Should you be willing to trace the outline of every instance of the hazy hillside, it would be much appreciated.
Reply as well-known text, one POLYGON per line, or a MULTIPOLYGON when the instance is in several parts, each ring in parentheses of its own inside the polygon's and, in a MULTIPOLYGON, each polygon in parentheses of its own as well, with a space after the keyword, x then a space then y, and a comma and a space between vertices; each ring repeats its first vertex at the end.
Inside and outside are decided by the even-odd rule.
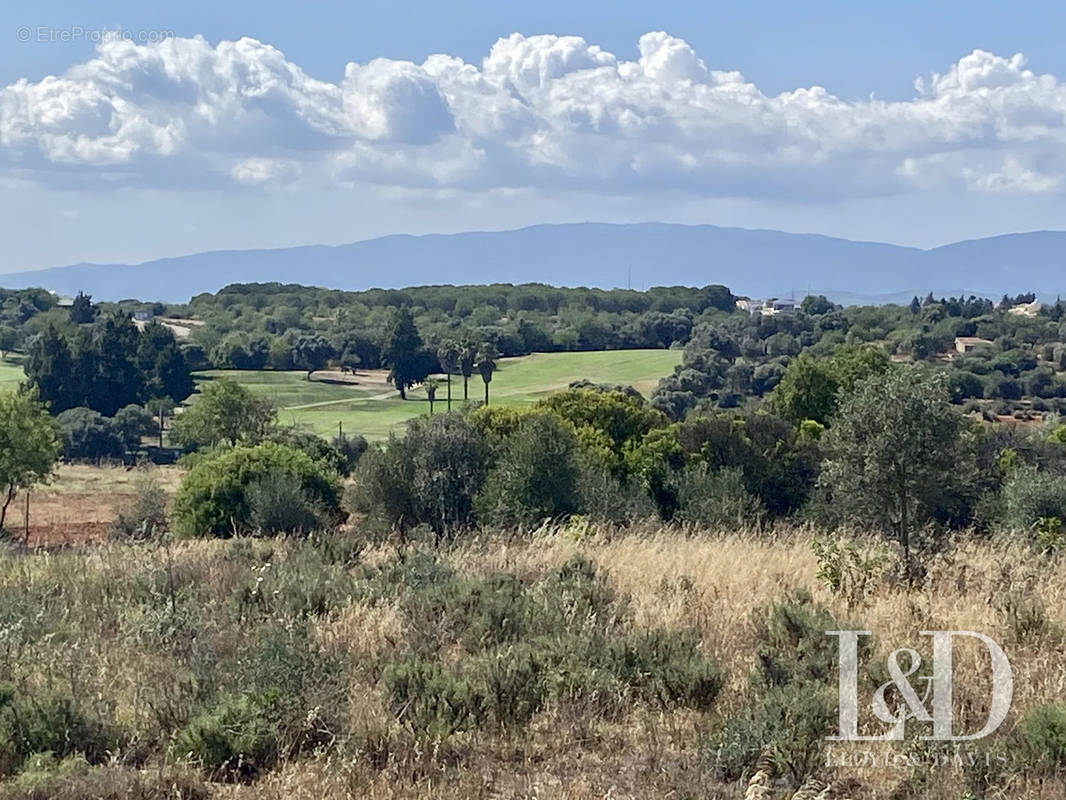
POLYGON ((809 287, 855 301, 878 296, 909 297, 912 293, 964 291, 995 295, 1032 289, 1051 296, 1066 289, 1066 232, 1033 232, 962 242, 930 250, 773 231, 654 223, 623 225, 584 223, 536 226, 512 231, 416 236, 396 235, 338 246, 308 246, 268 250, 215 251, 130 265, 83 264, 0 276, 0 284, 12 288, 40 285, 66 295, 83 290, 100 299, 140 298, 177 301, 236 282, 277 281, 350 289, 443 283, 538 282, 567 286, 631 286, 728 284, 735 292, 756 295, 802 293, 809 287))

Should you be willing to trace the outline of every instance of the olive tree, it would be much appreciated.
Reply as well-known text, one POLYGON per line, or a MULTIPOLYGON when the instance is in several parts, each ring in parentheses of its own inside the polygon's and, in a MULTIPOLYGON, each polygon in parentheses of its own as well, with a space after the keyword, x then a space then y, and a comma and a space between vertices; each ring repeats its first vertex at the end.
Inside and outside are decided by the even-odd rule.
POLYGON ((28 489, 40 482, 47 482, 52 476, 61 451, 59 426, 33 392, 20 391, 0 393, 0 489, 3 493, 0 508, 0 531, 4 527, 7 510, 19 491, 28 489))
POLYGON ((900 366, 858 381, 853 392, 844 396, 834 423, 822 440, 827 455, 818 483, 830 495, 832 504, 846 519, 891 532, 899 541, 907 574, 911 575, 911 535, 914 528, 937 516, 974 472, 966 418, 950 402, 946 376, 918 365, 900 366))

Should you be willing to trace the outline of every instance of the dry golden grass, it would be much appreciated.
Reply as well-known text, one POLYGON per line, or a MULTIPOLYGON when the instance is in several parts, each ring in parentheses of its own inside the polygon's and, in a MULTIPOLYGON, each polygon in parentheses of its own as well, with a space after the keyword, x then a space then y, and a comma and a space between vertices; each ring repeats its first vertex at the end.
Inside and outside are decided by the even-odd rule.
MULTIPOLYGON (((648 626, 685 627, 698 629, 705 651, 723 667, 728 679, 717 709, 726 718, 750 702, 747 680, 756 662, 757 639, 751 612, 796 590, 807 590, 839 618, 875 633, 875 660, 883 664, 889 652, 901 646, 922 650, 921 630, 972 630, 987 634, 1004 646, 1014 671, 1014 700, 1005 731, 1034 706, 1066 699, 1066 576, 1064 559, 1041 556, 1021 544, 980 542, 966 539, 929 559, 927 580, 909 591, 889 574, 873 588, 862 607, 853 608, 817 580, 818 564, 810 548, 815 534, 806 529, 782 530, 771 536, 739 533, 681 532, 674 529, 652 529, 620 535, 606 534, 576 541, 564 531, 542 532, 530 542, 495 546, 489 543, 451 553, 452 564, 476 571, 505 569, 534 574, 582 553, 609 572, 615 586, 631 595, 638 621, 648 626), (1034 631, 1011 623, 1010 606, 1019 602, 1040 610, 1044 621, 1034 631)), ((954 664, 957 727, 976 731, 987 717, 987 657, 981 648, 958 645, 954 664)), ((901 782, 900 770, 863 767, 855 773, 869 785, 864 796, 886 797, 901 782)), ((902 796, 961 797, 961 777, 939 776, 940 786, 923 789, 930 794, 902 796)), ((1046 789, 1027 787, 1025 797, 1064 797, 1059 783, 1046 789)))
MULTIPOLYGON (((184 473, 180 467, 151 465, 128 469, 122 466, 102 466, 75 464, 61 464, 53 482, 31 490, 29 500, 29 531, 28 542, 31 547, 48 546, 98 541, 106 537, 108 528, 120 508, 136 495, 139 486, 146 480, 153 481, 170 494, 176 489, 184 473)), ((21 493, 11 502, 6 522, 9 531, 21 538, 26 536, 25 523, 26 495, 21 493)))
MULTIPOLYGON (((976 630, 1001 642, 1015 670, 1014 703, 1006 731, 1030 708, 1066 698, 1066 563, 1016 544, 962 540, 927 560, 927 578, 910 590, 885 573, 861 602, 852 605, 819 582, 809 529, 784 529, 768 534, 691 531, 652 527, 623 532, 543 530, 525 539, 486 536, 453 546, 443 554, 460 572, 480 574, 504 569, 531 579, 581 553, 606 570, 615 589, 628 595, 636 623, 647 628, 694 628, 704 652, 721 666, 727 682, 714 712, 633 710, 621 718, 605 719, 588 709, 553 705, 539 712, 524 730, 457 733, 444 743, 420 741, 392 714, 380 685, 367 670, 356 669, 344 699, 350 734, 328 754, 285 763, 250 786, 211 785, 212 796, 242 800, 254 798, 388 798, 513 798, 577 800, 665 797, 738 798, 845 797, 961 799, 968 789, 962 771, 862 767, 827 770, 804 790, 784 784, 768 773, 752 785, 723 785, 712 781, 703 749, 707 732, 754 701, 749 676, 756 664, 757 632, 751 612, 802 588, 837 617, 876 632, 876 661, 897 647, 921 647, 920 629, 976 630)), ((190 701, 175 681, 177 669, 172 655, 122 649, 115 621, 106 617, 77 621, 78 636, 40 641, 26 659, 34 671, 13 678, 31 685, 69 682, 79 695, 108 704, 110 716, 139 730, 153 732, 153 716, 190 701)), ((206 597, 227 597, 247 575, 248 564, 227 557, 234 542, 189 541, 166 546, 109 544, 61 554, 43 552, 3 564, 0 589, 15 590, 45 573, 74 598, 111 590, 163 563, 206 597)), ((402 610, 388 603, 372 604, 355 598, 311 622, 314 639, 323 652, 342 656, 355 665, 371 665, 402 644, 407 633, 402 610)), ((959 646, 955 668, 959 726, 972 730, 984 722, 988 687, 981 653, 959 646)), ((1063 782, 1041 785, 1018 778, 1007 792, 989 797, 1059 799, 1066 795, 1063 782)), ((262 553, 262 563, 276 563, 284 542, 242 542, 262 553)), ((888 751, 893 745, 874 743, 833 752, 888 751)), ((389 547, 366 553, 363 562, 387 559, 389 547)), ((121 486, 121 477, 111 474, 108 486, 121 486)), ((77 475, 68 475, 67 488, 78 485, 77 475)))

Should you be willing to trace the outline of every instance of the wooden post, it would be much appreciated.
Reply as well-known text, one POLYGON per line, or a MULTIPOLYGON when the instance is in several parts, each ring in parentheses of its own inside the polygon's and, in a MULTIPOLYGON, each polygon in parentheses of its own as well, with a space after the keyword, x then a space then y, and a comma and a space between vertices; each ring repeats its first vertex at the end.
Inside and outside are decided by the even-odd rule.
POLYGON ((24 545, 28 548, 29 538, 29 526, 30 504, 30 492, 27 488, 25 495, 24 518, 24 545))
POLYGON ((163 447, 164 416, 164 408, 162 403, 159 404, 159 427, 158 444, 161 451, 163 447))

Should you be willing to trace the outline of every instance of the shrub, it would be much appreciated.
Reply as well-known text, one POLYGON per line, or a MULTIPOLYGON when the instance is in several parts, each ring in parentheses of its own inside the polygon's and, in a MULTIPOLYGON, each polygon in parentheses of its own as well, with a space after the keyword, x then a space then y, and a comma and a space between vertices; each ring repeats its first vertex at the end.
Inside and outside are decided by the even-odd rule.
POLYGON ((361 458, 367 450, 369 445, 365 437, 358 435, 352 436, 341 434, 331 439, 330 444, 341 456, 344 460, 346 467, 342 474, 349 475, 355 470, 361 458))
POLYGON ((68 696, 60 694, 24 695, 8 685, 0 685, 0 773, 9 772, 34 753, 50 752, 60 758, 76 754, 83 755, 90 763, 99 763, 107 757, 108 752, 116 749, 120 738, 102 722, 90 717, 68 696))
POLYGON ((135 497, 119 510, 111 526, 111 535, 119 538, 137 540, 154 538, 167 532, 169 528, 169 522, 167 514, 167 494, 153 479, 145 479, 139 484, 135 497))
POLYGON ((1022 761, 1026 774, 1047 775, 1061 774, 1066 768, 1066 705, 1046 705, 1037 707, 1026 714, 1012 734, 1011 751, 1022 761))
POLYGON ((349 476, 351 468, 348 460, 340 450, 317 435, 311 432, 290 427, 273 431, 268 435, 267 440, 304 452, 316 461, 321 463, 329 469, 342 476, 349 476))
POLYGON ((251 529, 258 533, 267 534, 292 533, 298 532, 305 533, 320 528, 322 524, 313 504, 302 487, 285 475, 269 474, 247 486, 245 493, 249 511, 248 519, 251 529))
POLYGON ((581 458, 578 487, 582 513, 591 520, 616 524, 629 524, 639 520, 657 517, 658 513, 657 507, 636 479, 620 480, 596 464, 590 464, 586 458, 581 458))
POLYGON ((727 468, 714 471, 704 461, 687 468, 678 479, 677 494, 679 508, 675 515, 678 520, 706 527, 744 527, 759 523, 765 511, 761 502, 746 489, 742 471, 737 468, 727 468))
POLYGON ((418 419, 410 422, 405 437, 391 436, 386 447, 370 450, 360 461, 350 499, 353 508, 404 532, 411 527, 423 524, 430 526, 438 540, 443 536, 473 523, 474 498, 484 482, 488 453, 483 436, 466 417, 458 412, 448 412, 426 420, 418 419))
POLYGON ((494 466, 477 501, 478 516, 484 522, 501 525, 532 525, 547 519, 563 518, 580 510, 579 478, 580 472, 577 443, 572 427, 551 415, 538 413, 528 415, 519 421, 513 433, 506 437, 494 466))
POLYGON ((788 775, 798 784, 818 767, 822 757, 823 740, 832 726, 837 714, 836 699, 826 687, 807 683, 799 683, 775 688, 768 691, 759 704, 748 708, 727 722, 711 737, 715 773, 723 779, 732 781, 747 778, 760 756, 768 758, 774 766, 776 773, 788 775))
POLYGON ((1052 520, 1066 520, 1066 476, 1029 468, 1020 468, 1012 471, 1003 488, 1003 526, 1008 532, 1024 534, 1036 541, 1055 533, 1062 525, 1056 525, 1052 520))
MULTIPOLYGON (((826 609, 814 603, 807 592, 799 592, 752 614, 759 641, 758 666, 751 676, 750 684, 762 693, 758 700, 719 728, 710 739, 715 771, 724 779, 735 780, 747 776, 761 755, 770 759, 779 773, 789 774, 797 784, 812 772, 820 760, 823 740, 836 720, 837 642, 824 631, 845 628, 826 609)), ((870 647, 868 636, 859 639, 860 663, 870 647)))
POLYGON ((182 482, 174 501, 175 524, 179 533, 186 536, 209 535, 225 537, 234 533, 253 532, 252 509, 249 503, 249 487, 270 478, 286 480, 301 490, 309 503, 313 504, 324 523, 340 519, 339 484, 337 476, 305 453, 271 442, 252 447, 239 446, 196 464, 182 482))
POLYGON ((489 724, 504 726, 522 725, 550 700, 580 703, 601 713, 621 714, 637 702, 661 708, 680 706, 705 709, 713 703, 723 683, 717 667, 701 655, 696 639, 685 633, 654 631, 629 632, 626 602, 614 594, 605 577, 587 559, 574 558, 528 587, 511 574, 497 574, 475 579, 461 578, 432 559, 419 557, 404 564, 386 565, 369 582, 396 595, 408 621, 410 653, 386 665, 382 677, 395 712, 420 732, 437 737, 489 724), (439 653, 446 648, 450 658, 441 660, 439 653))
POLYGON ((176 757, 193 760, 213 777, 229 779, 251 779, 274 763, 277 757, 279 733, 276 720, 271 719, 270 709, 263 701, 248 695, 220 697, 213 706, 197 714, 175 736, 172 749, 176 757))

